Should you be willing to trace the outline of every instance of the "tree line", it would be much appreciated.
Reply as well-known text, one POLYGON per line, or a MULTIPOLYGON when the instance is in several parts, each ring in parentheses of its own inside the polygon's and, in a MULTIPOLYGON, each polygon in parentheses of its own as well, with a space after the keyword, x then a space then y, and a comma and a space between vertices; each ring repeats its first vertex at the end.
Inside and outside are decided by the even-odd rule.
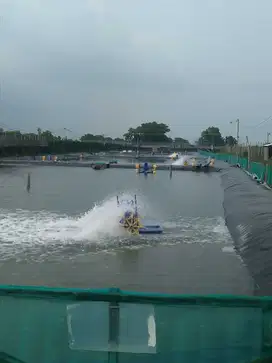
POLYGON ((163 143, 173 143, 181 145, 190 145, 189 141, 181 137, 172 138, 167 135, 170 131, 169 126, 163 123, 151 122, 146 122, 148 123, 143 123, 135 128, 129 128, 122 138, 117 138, 113 139, 109 137, 105 137, 101 135, 86 134, 81 137, 81 141, 101 140, 102 141, 110 142, 112 141, 124 143, 125 142, 135 144, 137 145, 143 143, 154 143, 158 142, 163 143))
MULTIPOLYGON (((131 144, 137 144, 149 142, 158 142, 169 143, 186 144, 190 145, 189 141, 181 137, 172 138, 167 135, 170 131, 169 126, 163 123, 151 122, 146 122, 148 123, 143 123, 135 128, 131 128, 121 137, 113 138, 108 136, 91 134, 92 133, 87 133, 83 135, 75 141, 86 142, 97 142, 111 144, 109 143, 122 144, 126 143, 131 144)), ((22 137, 26 139, 38 139, 38 138, 46 140, 48 142, 53 142, 68 141, 73 140, 66 137, 62 137, 53 133, 52 131, 48 130, 43 130, 38 128, 36 133, 23 133, 18 130, 6 131, 0 128, 0 134, 7 136, 13 136, 18 138, 22 137)))
MULTIPOLYGON (((169 144, 169 149, 173 146, 183 148, 192 146, 187 139, 181 137, 169 138, 170 127, 164 123, 150 122, 145 122, 135 128, 129 128, 127 132, 122 137, 114 138, 102 135, 95 135, 90 133, 86 133, 76 140, 54 134, 52 131, 38 128, 36 133, 24 133, 18 130, 6 131, 0 128, 0 136, 15 138, 19 139, 23 137, 27 145, 27 140, 46 140, 46 146, 35 147, 35 146, 22 147, 8 148, 3 148, 0 150, 1 154, 9 153, 25 154, 29 153, 33 154, 42 152, 47 153, 99 152, 100 151, 122 150, 126 147, 137 147, 144 143, 162 143, 169 144)), ((223 137, 218 127, 211 126, 201 132, 200 136, 195 145, 210 147, 213 146, 235 145, 237 143, 236 139, 232 136, 223 137)))
POLYGON ((228 146, 233 146, 237 144, 237 140, 232 136, 231 135, 224 137, 222 135, 219 128, 214 126, 211 126, 201 132, 201 136, 199 138, 197 142, 197 145, 202 146, 208 146, 206 147, 214 146, 218 147, 227 145, 228 146))

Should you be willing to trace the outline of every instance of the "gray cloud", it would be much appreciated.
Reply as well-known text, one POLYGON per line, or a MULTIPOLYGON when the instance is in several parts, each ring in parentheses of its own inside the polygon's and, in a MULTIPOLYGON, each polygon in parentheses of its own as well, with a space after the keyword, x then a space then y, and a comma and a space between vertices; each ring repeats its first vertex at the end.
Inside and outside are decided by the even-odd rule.
POLYGON ((174 0, 169 1, 85 0, 0 0, 1 23, 0 32, 1 55, 0 59, 1 91, 0 123, 27 130, 35 130, 38 126, 58 130, 67 127, 79 134, 87 132, 100 133, 116 136, 123 134, 128 128, 147 120, 156 120, 168 123, 171 127, 173 134, 195 140, 203 128, 215 124, 220 126, 224 134, 235 133, 234 127, 228 123, 240 116, 242 139, 247 135, 252 141, 264 139, 272 124, 265 123, 258 127, 254 126, 271 114, 272 53, 269 48, 272 25, 272 3, 268 0, 259 1, 255 0, 174 0))

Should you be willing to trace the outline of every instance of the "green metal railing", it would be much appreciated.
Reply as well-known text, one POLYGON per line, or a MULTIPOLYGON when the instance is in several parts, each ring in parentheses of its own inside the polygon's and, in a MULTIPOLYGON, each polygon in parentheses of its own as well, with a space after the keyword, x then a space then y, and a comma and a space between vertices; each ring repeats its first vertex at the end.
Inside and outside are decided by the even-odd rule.
POLYGON ((269 163, 269 165, 264 165, 263 163, 250 161, 249 162, 248 158, 242 157, 238 155, 228 154, 222 153, 224 154, 219 154, 211 152, 199 150, 199 153, 204 156, 209 156, 213 157, 218 160, 226 161, 231 164, 234 164, 239 163, 243 169, 247 170, 249 173, 254 174, 262 181, 267 183, 267 184, 271 186, 272 184, 272 167, 269 163))
POLYGON ((272 356, 272 298, 268 297, 259 298, 254 297, 214 295, 204 296, 151 294, 147 293, 135 293, 114 289, 97 290, 35 287, 0 286, 0 362, 49 363, 85 363, 89 362, 150 363, 180 362, 201 363, 232 363, 253 362, 256 358, 272 356))

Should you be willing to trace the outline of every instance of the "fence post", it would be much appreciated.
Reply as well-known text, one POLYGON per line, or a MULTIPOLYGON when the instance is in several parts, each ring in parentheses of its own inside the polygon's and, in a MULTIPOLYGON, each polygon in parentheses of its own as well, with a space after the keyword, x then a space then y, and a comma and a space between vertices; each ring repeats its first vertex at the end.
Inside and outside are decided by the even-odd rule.
POLYGON ((250 162, 251 156, 251 152, 250 145, 248 142, 248 151, 247 149, 248 153, 248 166, 247 169, 249 173, 251 169, 251 160, 250 162))
POLYGON ((269 186, 271 186, 271 165, 267 164, 267 181, 266 181, 269 186))

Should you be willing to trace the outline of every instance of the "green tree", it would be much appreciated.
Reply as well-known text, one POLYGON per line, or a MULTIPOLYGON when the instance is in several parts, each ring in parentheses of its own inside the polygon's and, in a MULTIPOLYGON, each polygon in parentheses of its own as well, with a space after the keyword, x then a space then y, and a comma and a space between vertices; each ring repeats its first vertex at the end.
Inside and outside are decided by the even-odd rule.
POLYGON ((128 132, 123 135, 126 141, 131 142, 135 142, 139 141, 146 142, 166 142, 170 141, 166 134, 170 131, 170 130, 169 126, 163 123, 151 122, 146 122, 148 123, 143 123, 139 126, 135 128, 129 128, 128 132))
POLYGON ((117 142, 123 143, 125 140, 121 138, 115 138, 114 141, 117 142))
POLYGON ((201 136, 198 141, 199 146, 200 145, 209 146, 213 145, 214 146, 220 146, 225 145, 225 141, 221 134, 221 133, 218 127, 211 126, 206 129, 202 131, 201 136))
POLYGON ((46 140, 46 141, 50 142, 55 140, 56 138, 50 130, 46 130, 42 132, 41 132, 40 136, 46 140))
POLYGON ((138 135, 137 136, 137 132, 136 129, 132 128, 129 128, 129 129, 123 136, 125 140, 125 141, 130 142, 134 141, 136 140, 138 135))
POLYGON ((93 140, 95 136, 93 134, 87 133, 88 134, 83 134, 85 135, 81 136, 80 141, 89 141, 93 140))
POLYGON ((105 137, 104 141, 107 143, 112 143, 113 139, 110 137, 105 137))
POLYGON ((104 135, 94 135, 94 140, 99 141, 104 141, 105 139, 104 135))
POLYGON ((79 139, 82 141, 104 141, 105 139, 103 135, 96 135, 88 133, 84 135, 79 139))
POLYGON ((230 135, 231 136, 226 136, 225 139, 225 144, 229 146, 233 146, 237 144, 237 141, 235 137, 234 139, 234 137, 230 135))

